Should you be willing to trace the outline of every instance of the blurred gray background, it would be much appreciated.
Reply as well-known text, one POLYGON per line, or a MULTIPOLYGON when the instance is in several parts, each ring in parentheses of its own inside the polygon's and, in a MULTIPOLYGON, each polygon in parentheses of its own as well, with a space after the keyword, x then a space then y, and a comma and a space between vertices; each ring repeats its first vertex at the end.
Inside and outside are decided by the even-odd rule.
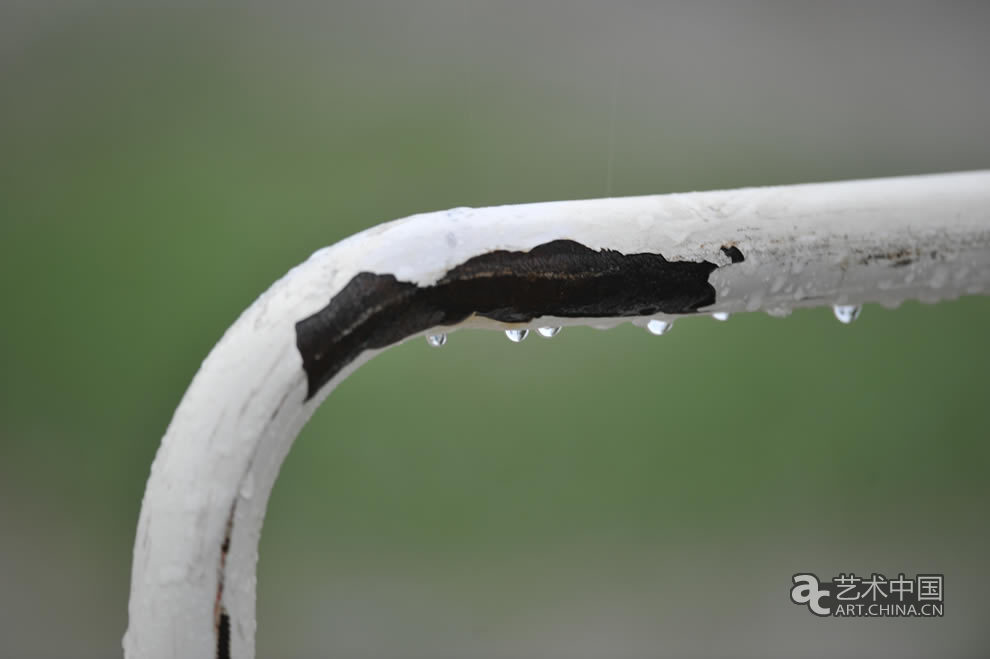
MULTIPOLYGON (((441 208, 959 170, 990 167, 990 4, 979 2, 469 2, 239 3, 193 9, 179 3, 3 2, 0 13, 0 657, 119 657, 134 528, 148 467, 173 410, 203 357, 239 312, 273 281, 314 250, 381 221, 441 208)), ((989 455, 987 423, 990 299, 969 298, 935 306, 867 307, 859 322, 841 327, 824 308, 779 319, 749 313, 722 323, 686 318, 662 339, 627 326, 606 332, 577 329, 515 346, 496 333, 458 332, 441 351, 412 340, 367 365, 334 393, 300 437, 275 488, 262 541, 259 580, 259 657, 451 658, 988 656, 989 455), (788 601, 791 574, 946 573, 944 619, 822 620, 788 601)))

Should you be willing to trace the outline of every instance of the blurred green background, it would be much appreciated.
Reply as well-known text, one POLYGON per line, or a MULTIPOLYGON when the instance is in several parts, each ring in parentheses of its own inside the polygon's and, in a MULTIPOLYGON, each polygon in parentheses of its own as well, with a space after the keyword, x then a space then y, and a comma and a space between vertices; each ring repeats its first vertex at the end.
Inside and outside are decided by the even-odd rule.
MULTIPOLYGON (((238 313, 275 279, 314 250, 371 225, 415 212, 453 207, 959 170, 990 166, 990 5, 983 3, 756 3, 466 2, 286 4, 246 3, 191 9, 180 3, 6 2, 0 7, 0 637, 1 657, 109 657, 121 654, 134 526, 148 468, 170 415, 203 357, 238 313)), ((683 320, 663 339, 628 326, 605 332, 577 329, 515 345, 496 333, 456 332, 441 351, 412 340, 365 366, 334 393, 297 441, 274 492, 262 541, 259 580, 259 657, 678 657, 985 656, 990 652, 987 558, 990 554, 988 397, 990 299, 969 298, 936 306, 868 307, 854 326, 840 326, 828 310, 801 311, 784 320, 748 314, 722 324, 703 318, 683 320), (789 602, 790 576, 796 572, 946 573, 946 617, 935 620, 821 620, 789 602)))

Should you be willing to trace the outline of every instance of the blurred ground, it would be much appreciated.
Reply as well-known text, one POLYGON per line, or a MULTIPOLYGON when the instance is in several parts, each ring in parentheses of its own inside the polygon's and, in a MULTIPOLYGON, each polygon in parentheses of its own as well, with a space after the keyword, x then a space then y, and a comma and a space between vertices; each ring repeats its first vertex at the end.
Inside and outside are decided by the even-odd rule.
MULTIPOLYGON (((323 7, 250 3, 194 10, 165 3, 5 3, 0 9, 0 650, 0 657, 100 657, 120 655, 134 525, 150 462, 172 411, 202 358, 233 319, 271 282, 314 250, 383 220, 448 207, 958 170, 990 167, 989 7, 979 3, 615 3, 341 2, 323 7)), ((800 312, 785 320, 744 314, 723 325, 704 318, 683 320, 662 340, 627 326, 607 332, 576 330, 516 345, 495 334, 456 332, 441 351, 415 340, 370 363, 335 392, 297 442, 274 493, 262 545, 259 581, 259 657, 688 657, 985 656, 990 646, 986 604, 990 448, 986 423, 990 299, 971 298, 936 306, 868 307, 854 326, 840 326, 826 310, 800 312), (789 577, 796 572, 945 572, 947 614, 939 620, 820 620, 788 601, 789 577)))

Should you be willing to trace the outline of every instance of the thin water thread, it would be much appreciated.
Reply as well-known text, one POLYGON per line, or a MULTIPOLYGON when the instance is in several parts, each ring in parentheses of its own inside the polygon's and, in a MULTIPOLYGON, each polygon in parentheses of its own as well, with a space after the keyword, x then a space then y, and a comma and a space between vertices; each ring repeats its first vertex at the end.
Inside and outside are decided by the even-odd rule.
POLYGON ((615 120, 619 82, 618 77, 618 49, 616 45, 613 47, 612 68, 612 86, 609 113, 608 130, 607 153, 606 176, 606 197, 612 197, 615 141, 615 120))

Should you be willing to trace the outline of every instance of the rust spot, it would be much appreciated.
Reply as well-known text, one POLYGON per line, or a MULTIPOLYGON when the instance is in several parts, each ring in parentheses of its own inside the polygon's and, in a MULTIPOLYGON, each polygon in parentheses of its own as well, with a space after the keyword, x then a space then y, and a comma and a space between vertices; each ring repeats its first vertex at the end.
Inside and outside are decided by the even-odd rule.
MULTIPOLYGON (((471 258, 450 270, 433 285, 423 287, 397 280, 394 275, 359 272, 320 311, 296 323, 296 341, 308 382, 307 400, 364 351, 383 348, 431 327, 457 324, 474 314, 505 323, 524 323, 540 316, 583 318, 643 316, 657 313, 688 314, 715 302, 715 291, 707 279, 717 266, 707 261, 669 261, 660 254, 644 253, 624 254, 611 250, 594 250, 571 240, 555 240, 524 251, 498 250, 471 258)), ((737 248, 731 247, 727 253, 734 262, 743 258, 737 248)))
POLYGON ((866 265, 879 261, 886 261, 893 267, 903 267, 912 264, 922 256, 920 249, 905 247, 901 247, 879 252, 873 252, 863 255, 859 260, 859 264, 866 265))
POLYGON ((224 609, 222 601, 224 588, 226 559, 230 549, 233 521, 236 508, 236 499, 231 508, 226 525, 224 536, 221 545, 221 552, 218 570, 218 578, 214 609, 214 627, 218 642, 217 656, 229 659, 229 617, 224 609), (220 648, 226 646, 226 654, 221 655, 220 648), (226 631, 223 629, 226 624, 226 631))
POLYGON ((735 244, 728 244, 723 246, 719 249, 730 259, 733 264, 745 261, 745 257, 735 244))
POLYGON ((216 659, 230 659, 231 655, 230 650, 230 616, 225 610, 221 612, 217 638, 217 644, 216 659))

